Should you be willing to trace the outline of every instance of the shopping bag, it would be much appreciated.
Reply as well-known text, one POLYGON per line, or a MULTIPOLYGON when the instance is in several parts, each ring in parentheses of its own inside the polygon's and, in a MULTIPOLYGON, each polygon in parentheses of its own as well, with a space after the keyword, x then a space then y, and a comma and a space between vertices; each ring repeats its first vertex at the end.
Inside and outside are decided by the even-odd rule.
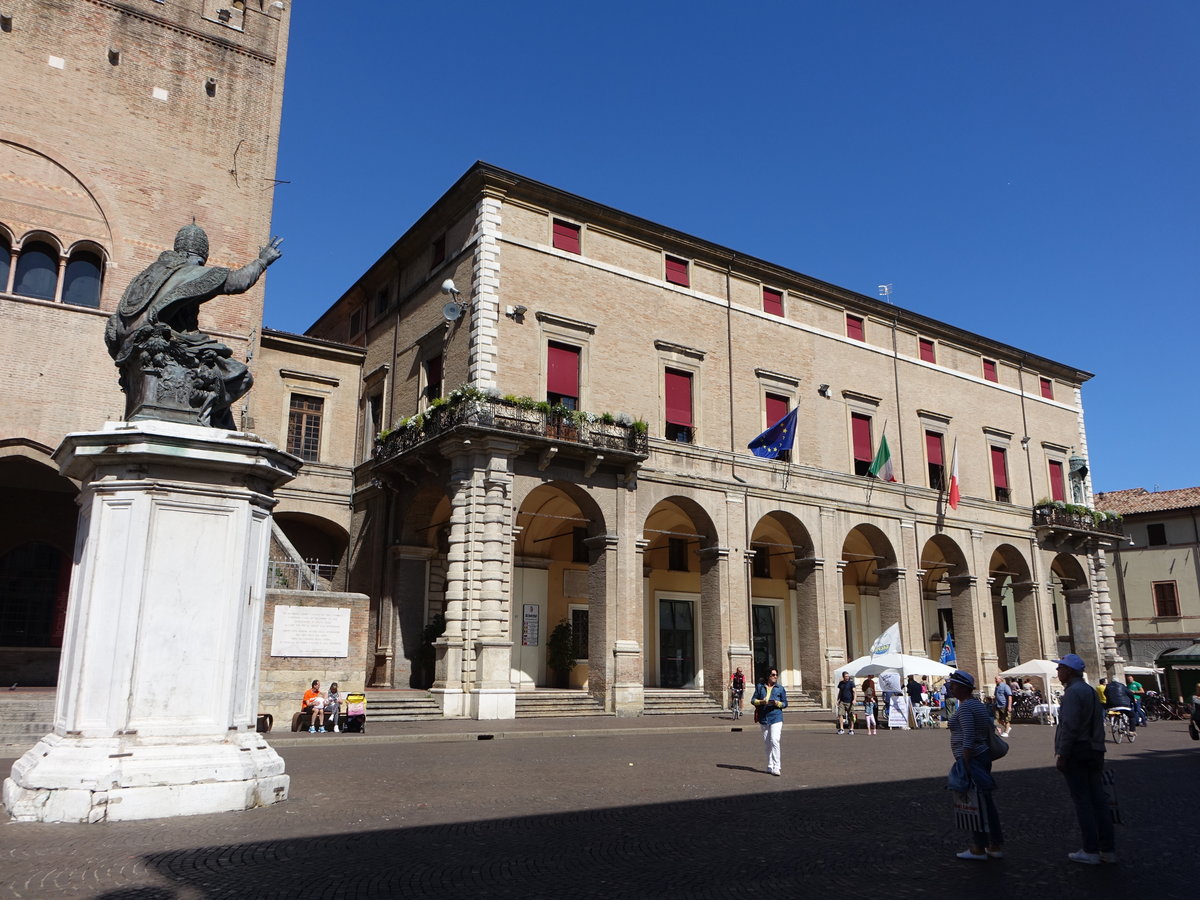
POLYGON ((1102 776, 1102 781, 1109 811, 1113 824, 1122 824, 1118 799, 1115 787, 1115 780, 1113 772, 1109 769, 1105 769, 1102 776))
POLYGON ((985 820, 982 814, 982 804, 977 790, 972 789, 967 791, 956 791, 952 793, 955 822, 958 829, 970 832, 986 832, 985 820))

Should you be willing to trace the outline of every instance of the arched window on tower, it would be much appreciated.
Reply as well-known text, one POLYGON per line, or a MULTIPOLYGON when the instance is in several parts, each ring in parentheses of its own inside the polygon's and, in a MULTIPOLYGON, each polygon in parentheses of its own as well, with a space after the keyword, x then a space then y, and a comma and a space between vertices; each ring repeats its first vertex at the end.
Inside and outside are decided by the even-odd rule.
POLYGON ((7 292, 8 288, 8 283, 11 265, 11 245, 7 236, 0 232, 0 293, 7 292))
POLYGON ((45 300, 54 300, 57 285, 58 271, 58 253, 48 243, 35 242, 22 246, 17 262, 13 290, 14 294, 45 300))
POLYGON ((86 250, 76 250, 71 256, 66 267, 62 299, 64 303, 95 308, 99 308, 102 278, 102 261, 96 253, 86 250))

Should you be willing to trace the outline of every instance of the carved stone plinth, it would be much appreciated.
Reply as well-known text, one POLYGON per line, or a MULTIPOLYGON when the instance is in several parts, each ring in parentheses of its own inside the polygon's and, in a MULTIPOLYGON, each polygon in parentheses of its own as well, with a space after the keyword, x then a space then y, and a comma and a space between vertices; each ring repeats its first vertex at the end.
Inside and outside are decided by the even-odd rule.
POLYGON ((63 474, 82 482, 80 515, 57 696, 54 730, 15 763, 3 789, 3 804, 17 820, 80 823, 187 815, 251 808, 285 800, 290 786, 282 760, 255 729, 261 635, 274 488, 292 479, 300 461, 252 435, 160 421, 107 423, 102 431, 69 435, 55 454, 63 474))

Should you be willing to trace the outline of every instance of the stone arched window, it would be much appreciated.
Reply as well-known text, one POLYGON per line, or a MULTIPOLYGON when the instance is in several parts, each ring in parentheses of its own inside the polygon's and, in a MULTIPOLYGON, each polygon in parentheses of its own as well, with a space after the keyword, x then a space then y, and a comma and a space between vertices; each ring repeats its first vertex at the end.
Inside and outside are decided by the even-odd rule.
POLYGON ((0 292, 7 292, 8 288, 11 265, 11 243, 7 235, 2 231, 0 231, 0 292))
POLYGON ((90 249, 80 249, 72 252, 65 270, 62 298, 63 302, 75 305, 95 308, 99 307, 102 281, 103 263, 101 257, 90 249))
POLYGON ((23 245, 17 259, 13 290, 14 294, 45 300, 55 300, 58 276, 58 252, 49 244, 39 240, 23 245))

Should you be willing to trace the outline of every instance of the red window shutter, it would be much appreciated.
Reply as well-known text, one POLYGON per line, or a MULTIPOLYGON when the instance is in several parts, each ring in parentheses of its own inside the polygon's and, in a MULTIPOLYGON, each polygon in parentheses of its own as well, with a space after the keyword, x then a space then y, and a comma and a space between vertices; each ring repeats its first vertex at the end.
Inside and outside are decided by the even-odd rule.
POLYGON ((687 427, 693 427, 692 412, 692 374, 668 369, 665 374, 666 418, 667 423, 687 427))
POLYGON ((579 371, 580 349, 551 342, 548 346, 547 371, 547 392, 575 398, 579 398, 579 371))
POLYGON ((1053 399, 1054 397, 1052 379, 1042 377, 1044 378, 1040 378, 1041 397, 1048 399, 1053 399))
POLYGON ((860 317, 849 314, 846 314, 846 332, 848 337, 861 341, 865 339, 864 334, 864 320, 860 317))
POLYGON ((553 246, 557 249, 578 254, 581 252, 580 239, 580 226, 556 219, 553 223, 553 246))
POLYGON ((788 414, 789 410, 789 399, 785 397, 768 393, 765 398, 766 423, 766 427, 769 428, 776 424, 788 414))
POLYGON ((944 465, 944 454, 943 435, 939 433, 930 431, 926 431, 925 435, 926 439, 927 460, 929 464, 940 465, 944 465))
POLYGON ((930 363, 936 363, 936 355, 934 342, 931 339, 919 338, 919 351, 921 360, 930 363))
POLYGON ((983 365, 983 372, 985 379, 994 382, 998 382, 997 366, 996 361, 985 359, 982 361, 983 365))
POLYGON ((1008 489, 1009 487, 1007 476, 1006 455, 1006 449, 998 447, 991 447, 991 456, 993 475, 994 487, 1008 489))
POLYGON ((779 316, 783 316, 783 303, 782 292, 765 287, 763 289, 763 311, 770 314, 779 316))
POLYGON ((1065 501, 1064 467, 1061 461, 1051 460, 1049 464, 1051 499, 1055 501, 1065 501))
POLYGON ((676 257, 666 256, 665 265, 666 281, 686 287, 689 286, 688 267, 687 261, 676 257))
POLYGON ((871 416, 855 413, 852 416, 852 434, 854 458, 858 461, 872 462, 874 457, 871 433, 871 416))

